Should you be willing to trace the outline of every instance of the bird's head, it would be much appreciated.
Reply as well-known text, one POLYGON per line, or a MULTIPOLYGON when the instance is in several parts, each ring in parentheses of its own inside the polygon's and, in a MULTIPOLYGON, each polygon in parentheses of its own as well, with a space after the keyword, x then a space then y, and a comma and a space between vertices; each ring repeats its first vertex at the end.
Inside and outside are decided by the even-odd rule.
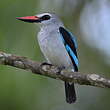
POLYGON ((56 14, 50 13, 44 13, 40 14, 33 16, 19 17, 15 18, 17 19, 25 22, 34 23, 38 23, 42 25, 46 25, 55 24, 61 24, 62 26, 62 23, 58 17, 59 16, 54 15, 56 14))

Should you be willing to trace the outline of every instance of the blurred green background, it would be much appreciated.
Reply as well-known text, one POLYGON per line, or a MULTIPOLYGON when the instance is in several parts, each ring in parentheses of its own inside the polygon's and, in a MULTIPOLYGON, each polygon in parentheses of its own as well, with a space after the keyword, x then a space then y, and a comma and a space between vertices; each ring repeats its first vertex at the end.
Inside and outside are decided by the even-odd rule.
MULTIPOLYGON (((90 3, 96 1, 94 0, 56 0, 1 0, 0 3, 0 50, 5 52, 27 57, 34 60, 39 61, 43 61, 45 60, 39 48, 36 38, 37 34, 39 30, 39 27, 35 25, 26 23, 16 20, 16 17, 26 16, 33 15, 44 12, 54 12, 60 16, 66 27, 72 31, 77 37, 78 45, 78 54, 80 63, 79 70, 80 72, 95 73, 100 73, 110 78, 110 72, 109 65, 104 61, 104 57, 99 51, 99 50, 88 45, 87 45, 83 39, 83 35, 79 32, 79 24, 80 16, 84 7, 87 2, 90 3)), ((34 75, 30 72, 29 72, 11 67, 1 65, 0 68, 0 110, 105 110, 110 110, 110 89, 105 89, 87 86, 81 86, 76 84, 77 98, 77 102, 74 104, 68 104, 65 102, 65 98, 63 82, 42 76, 34 75)), ((95 2, 94 5, 98 5, 95 2)))

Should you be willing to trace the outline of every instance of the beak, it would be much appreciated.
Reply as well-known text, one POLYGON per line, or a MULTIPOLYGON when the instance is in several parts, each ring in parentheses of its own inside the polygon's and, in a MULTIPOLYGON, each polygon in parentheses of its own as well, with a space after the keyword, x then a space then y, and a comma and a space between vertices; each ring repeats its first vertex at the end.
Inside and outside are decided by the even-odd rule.
POLYGON ((37 22, 35 23, 37 23, 41 22, 40 18, 36 16, 27 16, 25 17, 16 17, 16 19, 26 22, 33 23, 37 22))

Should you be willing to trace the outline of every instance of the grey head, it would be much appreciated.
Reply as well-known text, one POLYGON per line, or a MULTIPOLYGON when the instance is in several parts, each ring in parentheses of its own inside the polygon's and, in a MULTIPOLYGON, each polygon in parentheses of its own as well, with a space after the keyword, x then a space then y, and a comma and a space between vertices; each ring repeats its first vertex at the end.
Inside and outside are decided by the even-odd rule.
POLYGON ((63 26, 63 24, 61 20, 60 20, 58 16, 57 17, 54 13, 50 13, 46 12, 47 13, 38 14, 34 16, 18 17, 16 18, 18 19, 25 22, 34 23, 38 23, 42 26, 52 25, 56 25, 63 26))

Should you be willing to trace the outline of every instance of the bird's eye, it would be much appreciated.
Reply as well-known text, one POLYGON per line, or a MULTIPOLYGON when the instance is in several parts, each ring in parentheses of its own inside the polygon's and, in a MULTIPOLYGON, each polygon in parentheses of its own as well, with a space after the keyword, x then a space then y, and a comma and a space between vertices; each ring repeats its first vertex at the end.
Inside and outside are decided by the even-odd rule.
POLYGON ((49 20, 50 18, 50 16, 49 15, 45 15, 40 19, 45 20, 49 20))

